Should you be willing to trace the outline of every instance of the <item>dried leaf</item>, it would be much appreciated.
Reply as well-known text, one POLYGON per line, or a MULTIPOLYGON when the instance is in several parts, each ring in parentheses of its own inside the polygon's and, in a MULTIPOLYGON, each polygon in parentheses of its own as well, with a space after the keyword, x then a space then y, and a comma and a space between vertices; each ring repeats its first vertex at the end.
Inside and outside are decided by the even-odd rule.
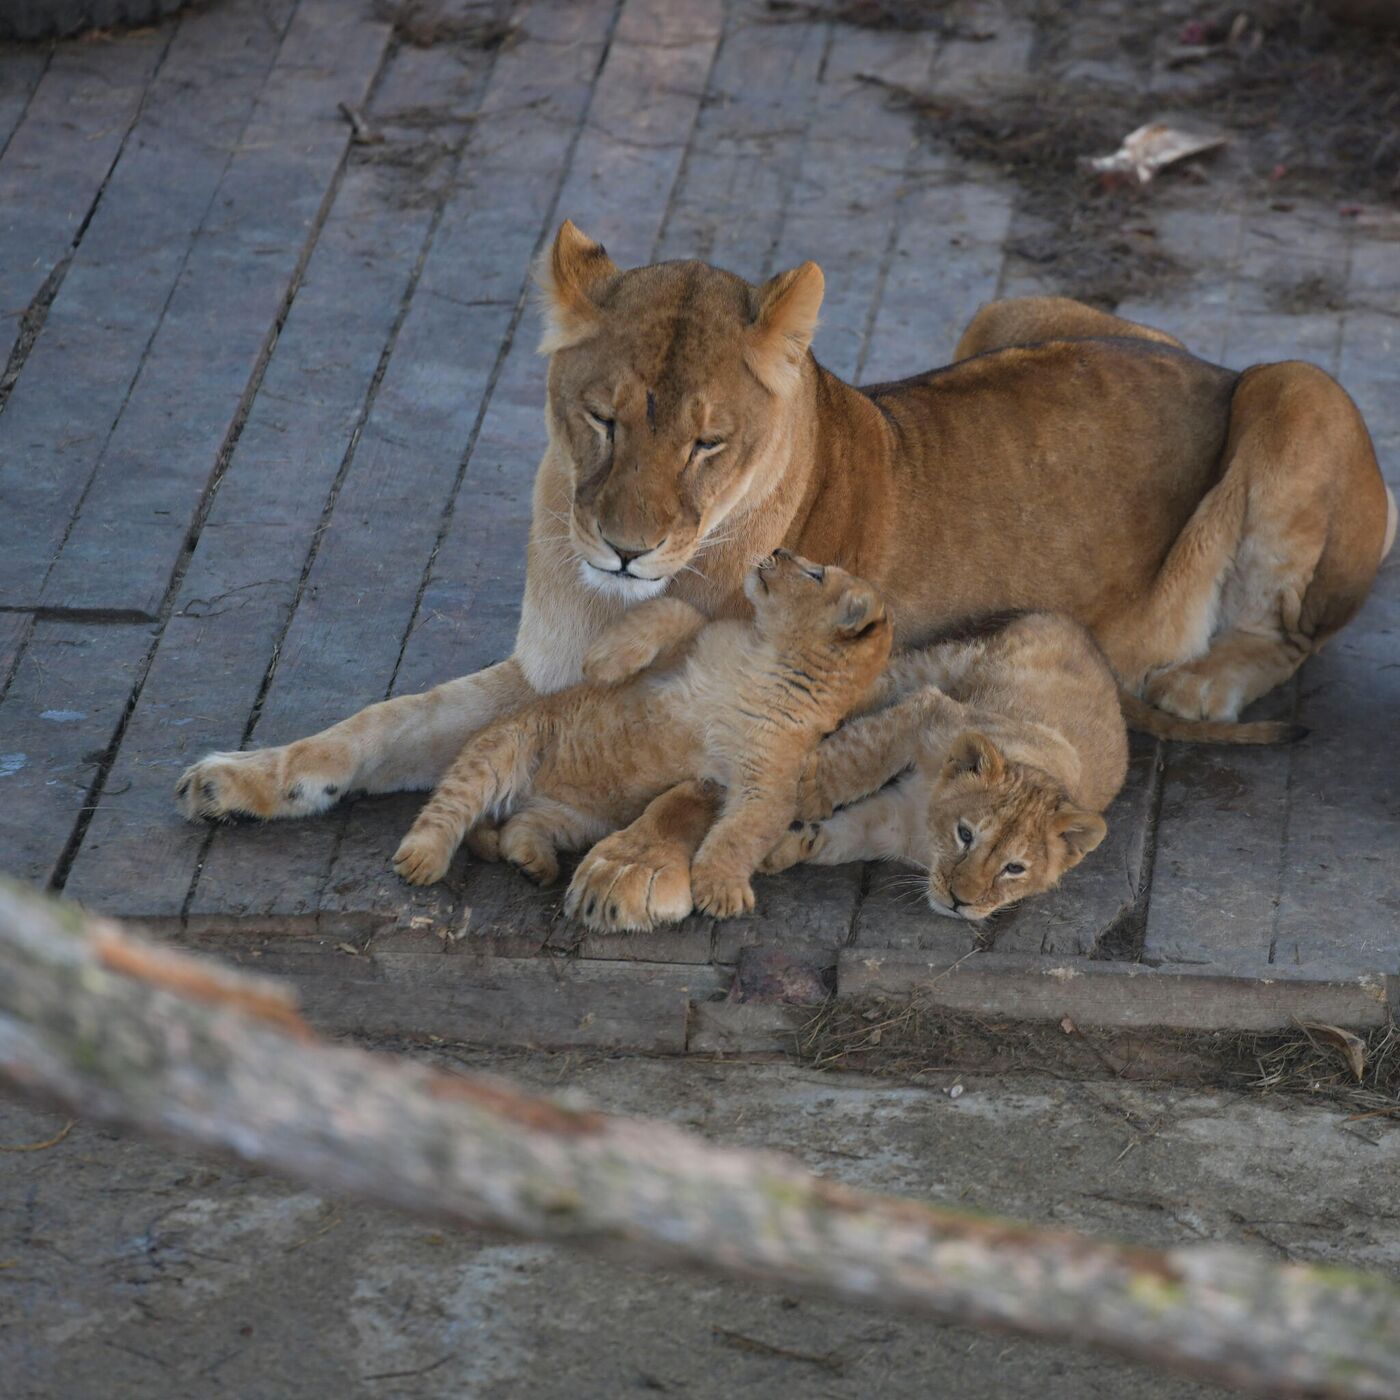
POLYGON ((1301 1027, 1314 1041, 1320 1041, 1341 1055, 1358 1083, 1364 1080, 1366 1065, 1366 1046, 1364 1041, 1353 1032, 1331 1025, 1321 1023, 1301 1022, 1301 1027))

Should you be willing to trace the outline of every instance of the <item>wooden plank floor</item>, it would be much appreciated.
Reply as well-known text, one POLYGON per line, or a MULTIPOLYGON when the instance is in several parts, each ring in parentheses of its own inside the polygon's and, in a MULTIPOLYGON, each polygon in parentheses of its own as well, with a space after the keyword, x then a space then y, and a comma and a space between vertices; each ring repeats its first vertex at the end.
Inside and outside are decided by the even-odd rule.
MULTIPOLYGON (((932 147, 871 77, 952 97, 1016 79, 1046 63, 1030 21, 985 2, 975 30, 880 32, 753 0, 500 0, 505 43, 450 35, 425 48, 398 37, 370 0, 221 0, 168 24, 105 42, 0 52, 0 869, 302 980, 311 1009, 344 1026, 654 1048, 770 1046, 778 1022, 716 1001, 738 964, 775 947, 864 986, 908 983, 975 953, 971 936, 924 910, 889 869, 810 869, 763 882, 753 916, 627 938, 586 937, 559 916, 558 897, 501 868, 460 865, 440 888, 410 892, 386 865, 418 797, 350 801, 318 822, 208 830, 179 821, 170 794, 181 767, 207 749, 287 741, 378 699, 423 688, 508 655, 518 611, 533 473, 543 444, 543 379, 528 269, 562 217, 573 217, 624 262, 702 255, 756 280, 810 256, 828 278, 818 356, 840 373, 869 383, 944 361, 976 305, 996 295, 1059 290, 1053 268, 1017 255, 1035 226, 1007 178, 932 147), (361 107, 381 142, 355 147, 337 104, 361 107)), ((1196 1017, 1228 1024, 1230 988, 1286 976, 1290 1016, 1311 977, 1335 999, 1359 977, 1400 975, 1400 792, 1393 739, 1400 708, 1400 562, 1390 562, 1362 616, 1262 710, 1301 715, 1313 736, 1290 751, 1195 751, 1141 742, 1106 845, 1052 896, 996 922, 994 952, 1012 1003, 1045 959, 1087 972, 1106 959, 1158 965, 1225 988, 1196 1017)), ((1298 201, 1286 211, 1221 181, 1163 183, 1151 206, 1159 243, 1190 275, 1123 307, 1231 366, 1301 354, 1337 373, 1363 406, 1393 484, 1400 484, 1400 399, 1395 392, 1400 260, 1380 229, 1298 201), (1281 311, 1276 285, 1316 274, 1335 290, 1324 310, 1281 311)))

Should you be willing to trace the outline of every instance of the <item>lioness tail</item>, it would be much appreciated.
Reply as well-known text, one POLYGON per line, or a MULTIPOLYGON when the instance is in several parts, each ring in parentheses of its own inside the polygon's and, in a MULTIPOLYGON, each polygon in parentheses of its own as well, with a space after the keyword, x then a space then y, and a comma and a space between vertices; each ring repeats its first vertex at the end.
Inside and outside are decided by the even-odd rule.
POLYGON ((1119 695, 1123 716, 1130 729, 1164 739, 1190 743, 1241 745, 1267 745, 1298 742, 1310 732, 1306 727, 1287 721, 1228 722, 1185 719, 1166 713, 1120 688, 1119 695))

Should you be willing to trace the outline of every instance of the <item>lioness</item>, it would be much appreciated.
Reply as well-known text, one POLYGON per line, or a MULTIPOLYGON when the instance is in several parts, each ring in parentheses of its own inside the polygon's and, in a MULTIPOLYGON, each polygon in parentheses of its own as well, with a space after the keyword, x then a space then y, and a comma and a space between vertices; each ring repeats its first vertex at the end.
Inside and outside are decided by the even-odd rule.
POLYGON ((1309 364, 1285 361, 1235 373, 1195 358, 1169 336, 1061 298, 1013 300, 983 307, 960 340, 953 365, 894 384, 856 390, 823 368, 809 351, 825 283, 810 261, 759 286, 697 261, 618 270, 602 247, 565 221, 542 265, 549 440, 536 480, 524 602, 513 658, 425 693, 376 704, 319 734, 279 748, 210 756, 188 770, 177 790, 190 817, 310 815, 350 792, 432 787, 471 733, 533 697, 577 682, 588 645, 631 604, 666 590, 712 616, 742 615, 747 564, 781 546, 869 578, 891 604, 898 644, 914 642, 954 619, 1011 607, 1063 610, 1089 627, 1127 690, 1177 715, 1223 721, 1284 680, 1358 609, 1394 536, 1396 514, 1358 410, 1334 379, 1309 364))
MULTIPOLYGON (((753 908, 751 875, 793 818, 799 773, 811 752, 873 689, 890 654, 892 629, 883 604, 870 585, 835 567, 822 567, 781 550, 749 571, 744 587, 754 619, 710 621, 679 600, 658 598, 600 637, 584 661, 586 683, 537 700, 487 726, 468 740, 393 857, 396 870, 413 884, 442 879, 459 842, 484 816, 509 817, 499 834, 500 853, 542 884, 558 877, 558 852, 581 849, 639 817, 652 799, 682 782, 723 787, 718 814, 693 859, 660 872, 642 872, 650 921, 682 919, 693 907, 722 918, 753 908), (664 664, 644 670, 660 654, 664 664)), ((606 896, 615 903, 627 887, 606 896)))

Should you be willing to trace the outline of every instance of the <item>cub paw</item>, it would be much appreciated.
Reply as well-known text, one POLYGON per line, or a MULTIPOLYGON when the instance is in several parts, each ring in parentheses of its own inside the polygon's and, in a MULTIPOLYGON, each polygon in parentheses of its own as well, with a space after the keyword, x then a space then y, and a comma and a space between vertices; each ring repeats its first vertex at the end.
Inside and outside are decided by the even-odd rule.
POLYGON ((617 835, 597 844, 578 866, 565 898, 565 914, 580 920, 593 932, 647 931, 659 924, 679 922, 692 911, 690 874, 687 859, 662 845, 640 851, 632 841, 619 841, 617 835))
POLYGON ((467 834, 465 843, 472 859, 486 863, 497 863, 501 858, 501 828, 488 820, 480 823, 467 834))
POLYGON ((175 788, 176 801, 187 820, 227 820, 243 817, 266 819, 307 816, 327 810, 343 796, 347 784, 325 754, 319 761, 314 751, 299 757, 282 748, 211 754, 185 770, 175 788))
POLYGON ((654 639, 629 633, 624 630, 616 635, 606 634, 593 643, 584 657, 582 668, 585 679, 592 684, 603 686, 617 685, 631 678, 649 666, 656 659, 657 649, 654 639))
POLYGON ((806 862, 820 850, 825 841, 825 832, 821 825, 815 822, 794 822, 790 829, 768 854, 760 866, 760 872, 769 874, 778 873, 798 864, 806 862))
POLYGON ((532 832, 517 830, 508 823, 501 833, 499 843, 500 855, 538 885, 547 886, 555 883, 559 874, 559 864, 555 849, 532 832))
POLYGON ((397 874, 407 882, 414 885, 426 885, 438 882, 447 874, 456 845, 443 833, 431 829, 419 830, 415 828, 408 833, 395 853, 392 863, 397 874))
POLYGON ((754 891, 750 879, 728 875, 698 866, 691 871, 691 883, 694 905, 697 910, 717 918, 730 918, 752 911, 755 905, 754 891))

